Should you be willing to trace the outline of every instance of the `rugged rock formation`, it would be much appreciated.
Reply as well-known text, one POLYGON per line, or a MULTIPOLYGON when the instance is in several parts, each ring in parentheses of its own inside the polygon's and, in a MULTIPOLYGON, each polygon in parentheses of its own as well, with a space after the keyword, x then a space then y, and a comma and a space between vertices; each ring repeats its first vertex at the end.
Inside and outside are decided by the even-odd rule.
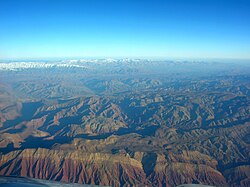
POLYGON ((25 176, 43 179, 57 180, 67 182, 71 182, 104 185, 116 186, 125 185, 134 185, 145 184, 146 180, 146 177, 143 170, 142 164, 136 160, 125 155, 120 155, 120 156, 101 153, 86 153, 78 151, 72 152, 67 152, 55 150, 39 149, 28 149, 26 150, 13 152, 1 157, 0 175, 16 175, 25 176))
POLYGON ((69 151, 40 149, 28 149, 21 151, 14 151, 0 157, 0 175, 13 175, 33 177, 35 178, 78 183, 103 185, 118 186, 129 186, 133 185, 140 186, 174 186, 185 183, 193 183, 212 184, 218 186, 223 186, 227 185, 226 181, 222 174, 215 169, 217 164, 216 160, 211 160, 208 156, 195 152, 186 152, 180 155, 171 155, 169 156, 160 154, 136 153, 132 158, 129 154, 123 153, 118 154, 98 153, 90 153, 79 151, 69 151), (194 157, 198 157, 202 161, 207 159, 207 163, 198 163, 194 157), (191 155, 192 156, 187 159, 187 155, 191 155))

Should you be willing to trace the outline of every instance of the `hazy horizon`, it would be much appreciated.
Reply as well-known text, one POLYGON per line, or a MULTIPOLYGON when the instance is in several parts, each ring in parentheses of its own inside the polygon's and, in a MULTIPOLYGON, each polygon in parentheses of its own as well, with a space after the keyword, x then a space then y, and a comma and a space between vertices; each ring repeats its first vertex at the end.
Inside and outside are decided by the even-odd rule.
POLYGON ((37 61, 55 61, 60 60, 58 61, 65 60, 92 60, 111 59, 115 60, 126 59, 134 59, 158 61, 192 61, 217 62, 250 62, 250 58, 202 58, 181 57, 160 57, 154 56, 156 57, 132 56, 66 56, 58 57, 54 56, 56 57, 25 57, 5 58, 0 58, 0 63, 8 61, 9 62, 19 62, 24 61, 28 62, 37 61))

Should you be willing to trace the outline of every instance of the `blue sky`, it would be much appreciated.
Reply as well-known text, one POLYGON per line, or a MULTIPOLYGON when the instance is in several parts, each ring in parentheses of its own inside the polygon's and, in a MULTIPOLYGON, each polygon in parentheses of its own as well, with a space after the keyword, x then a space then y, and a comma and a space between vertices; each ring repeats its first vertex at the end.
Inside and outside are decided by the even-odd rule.
POLYGON ((244 0, 143 0, 27 0, 0 0, 0 59, 19 58, 75 57, 140 57, 181 58, 221 58, 250 59, 250 0, 244 0))

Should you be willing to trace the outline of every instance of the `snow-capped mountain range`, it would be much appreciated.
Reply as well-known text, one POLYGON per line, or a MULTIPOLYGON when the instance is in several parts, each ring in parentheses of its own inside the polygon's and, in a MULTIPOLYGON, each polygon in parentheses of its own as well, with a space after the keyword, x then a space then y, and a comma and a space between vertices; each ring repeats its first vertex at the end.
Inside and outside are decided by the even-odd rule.
POLYGON ((84 72, 88 73, 113 74, 124 74, 131 73, 135 74, 142 73, 146 74, 151 73, 156 74, 179 73, 184 74, 190 72, 205 73, 208 71, 212 71, 216 70, 221 71, 222 69, 225 71, 235 71, 238 69, 242 69, 245 71, 249 70, 249 65, 239 66, 237 62, 233 63, 228 63, 200 61, 180 61, 160 60, 138 59, 132 59, 128 58, 120 59, 104 58, 106 59, 69 59, 65 60, 43 61, 16 61, 0 62, 0 71, 12 71, 35 70, 48 70, 51 72, 57 71, 64 72, 64 71, 71 72, 76 72, 80 73, 84 72))
POLYGON ((30 61, 30 62, 15 61, 7 62, 0 62, 0 70, 7 70, 16 71, 24 69, 29 69, 50 68, 77 68, 92 69, 92 68, 97 66, 116 65, 125 65, 144 62, 144 63, 149 62, 151 61, 149 60, 135 59, 114 59, 109 58, 105 59, 76 59, 66 60, 46 62, 41 61, 39 62, 35 61, 35 62, 30 61))

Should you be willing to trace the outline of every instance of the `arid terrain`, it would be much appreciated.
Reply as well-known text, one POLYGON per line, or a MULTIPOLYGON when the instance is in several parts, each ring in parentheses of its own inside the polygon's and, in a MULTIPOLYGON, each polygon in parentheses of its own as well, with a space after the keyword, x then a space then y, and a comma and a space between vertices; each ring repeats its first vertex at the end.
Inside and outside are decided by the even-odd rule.
POLYGON ((183 184, 202 184, 216 186, 250 186, 250 65, 245 63, 169 61, 132 60, 128 59, 114 60, 99 59, 101 60, 69 60, 54 62, 16 62, 0 63, 0 175, 9 176, 25 176, 40 179, 98 185, 117 186, 177 186, 183 184))

